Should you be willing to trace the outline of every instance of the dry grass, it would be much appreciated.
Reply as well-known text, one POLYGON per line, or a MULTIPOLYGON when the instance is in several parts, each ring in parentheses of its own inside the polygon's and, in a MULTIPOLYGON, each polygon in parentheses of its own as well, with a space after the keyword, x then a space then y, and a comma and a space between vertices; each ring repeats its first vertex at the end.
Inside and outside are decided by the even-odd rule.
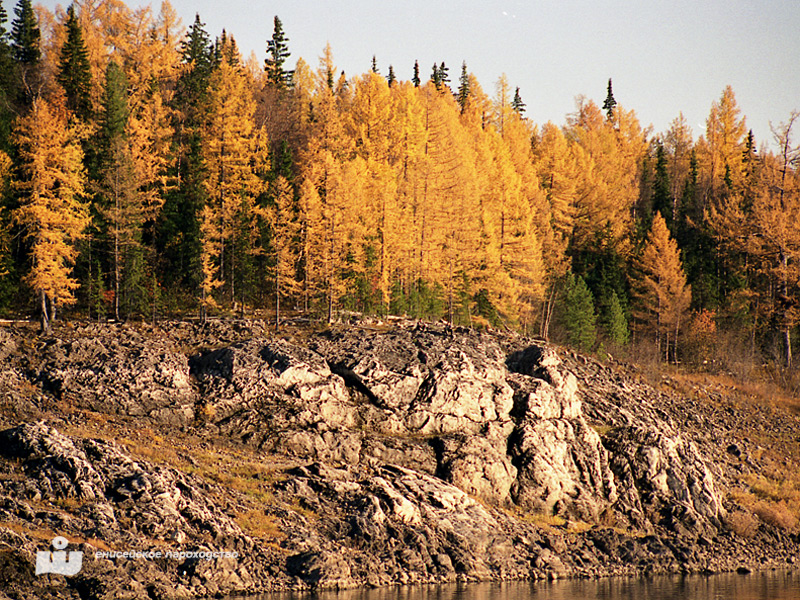
MULTIPOLYGON (((5 521, 0 521, 0 527, 8 529, 22 536, 31 538, 35 540, 44 541, 48 543, 59 534, 48 528, 37 528, 29 524, 25 523, 5 521)), ((74 538, 67 536, 62 536, 67 538, 70 542, 74 542, 78 538, 74 538)))
POLYGON ((749 489, 737 491, 731 494, 732 499, 747 511, 756 515, 761 521, 775 527, 790 531, 800 531, 800 474, 795 473, 787 474, 787 477, 781 478, 767 476, 763 474, 750 476, 746 480, 749 489))
POLYGON ((725 523, 730 530, 742 537, 749 539, 755 536, 758 530, 758 520, 750 512, 742 511, 736 511, 728 514, 725 519, 725 523))
POLYGON ((280 528, 274 517, 267 514, 264 510, 258 509, 253 509, 237 515, 235 520, 244 531, 251 536, 266 540, 278 540, 283 539, 287 536, 280 528))
POLYGON ((799 520, 796 514, 796 509, 792 510, 786 501, 773 502, 775 501, 760 500, 756 503, 753 510, 756 515, 764 522, 774 527, 786 530, 793 531, 797 529, 799 520))

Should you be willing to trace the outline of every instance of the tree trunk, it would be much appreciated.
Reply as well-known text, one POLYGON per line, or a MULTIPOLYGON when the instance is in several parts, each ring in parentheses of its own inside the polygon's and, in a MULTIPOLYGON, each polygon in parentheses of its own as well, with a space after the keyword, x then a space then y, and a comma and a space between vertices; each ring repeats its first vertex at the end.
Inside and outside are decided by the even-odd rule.
POLYGON ((276 290, 275 291, 275 327, 276 333, 279 329, 280 325, 280 279, 279 274, 280 259, 279 255, 276 259, 275 286, 276 290))
POLYGON ((787 368, 791 368, 793 360, 792 358, 791 335, 791 328, 788 323, 784 324, 783 337, 784 349, 785 353, 786 365, 787 368))
MULTIPOLYGON (((119 310, 120 306, 119 302, 120 288, 120 276, 119 235, 120 235, 118 222, 115 227, 114 254, 114 263, 115 279, 114 283, 115 287, 114 302, 114 307, 115 319, 118 323, 120 319, 120 314, 119 310)), ((117 220, 119 220, 119 207, 117 206, 117 220)), ((117 204, 120 202, 117 199, 117 204)))
POLYGON ((43 333, 50 333, 50 323, 48 318, 47 301, 45 292, 42 290, 40 293, 41 331, 43 333))

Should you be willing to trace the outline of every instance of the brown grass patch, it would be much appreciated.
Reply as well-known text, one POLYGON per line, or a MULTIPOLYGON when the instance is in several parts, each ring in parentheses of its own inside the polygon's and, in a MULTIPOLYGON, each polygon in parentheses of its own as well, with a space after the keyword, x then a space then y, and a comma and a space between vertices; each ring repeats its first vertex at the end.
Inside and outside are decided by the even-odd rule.
POLYGON ((743 511, 736 511, 728 514, 725 519, 725 523, 728 528, 735 533, 740 536, 748 539, 754 537, 758 530, 758 521, 751 513, 743 511))
POLYGON ((281 529, 273 516, 266 514, 264 510, 254 509, 237 515, 235 519, 239 525, 247 534, 261 539, 270 540, 282 539, 287 536, 281 529))

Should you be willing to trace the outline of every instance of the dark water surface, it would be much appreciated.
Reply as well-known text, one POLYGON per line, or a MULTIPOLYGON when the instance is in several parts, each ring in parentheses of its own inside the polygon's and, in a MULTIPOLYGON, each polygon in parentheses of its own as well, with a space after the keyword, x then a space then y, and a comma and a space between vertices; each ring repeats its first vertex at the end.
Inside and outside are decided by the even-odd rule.
POLYGON ((448 585, 419 587, 407 586, 381 589, 310 593, 289 592, 252 597, 248 600, 790 600, 800 600, 800 571, 759 573, 747 575, 728 574, 708 576, 665 576, 649 578, 617 578, 598 580, 561 581, 544 583, 516 582, 512 583, 448 585))

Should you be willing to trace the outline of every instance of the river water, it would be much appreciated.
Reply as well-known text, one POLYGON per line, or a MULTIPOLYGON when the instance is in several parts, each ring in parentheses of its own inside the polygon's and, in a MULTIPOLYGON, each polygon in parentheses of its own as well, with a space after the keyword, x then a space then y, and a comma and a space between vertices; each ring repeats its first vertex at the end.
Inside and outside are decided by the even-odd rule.
POLYGON ((379 589, 313 593, 289 592, 248 597, 248 600, 800 600, 800 571, 759 573, 746 575, 730 574, 707 576, 664 576, 648 578, 619 578, 531 583, 527 582, 451 585, 415 587, 411 586, 379 589))

